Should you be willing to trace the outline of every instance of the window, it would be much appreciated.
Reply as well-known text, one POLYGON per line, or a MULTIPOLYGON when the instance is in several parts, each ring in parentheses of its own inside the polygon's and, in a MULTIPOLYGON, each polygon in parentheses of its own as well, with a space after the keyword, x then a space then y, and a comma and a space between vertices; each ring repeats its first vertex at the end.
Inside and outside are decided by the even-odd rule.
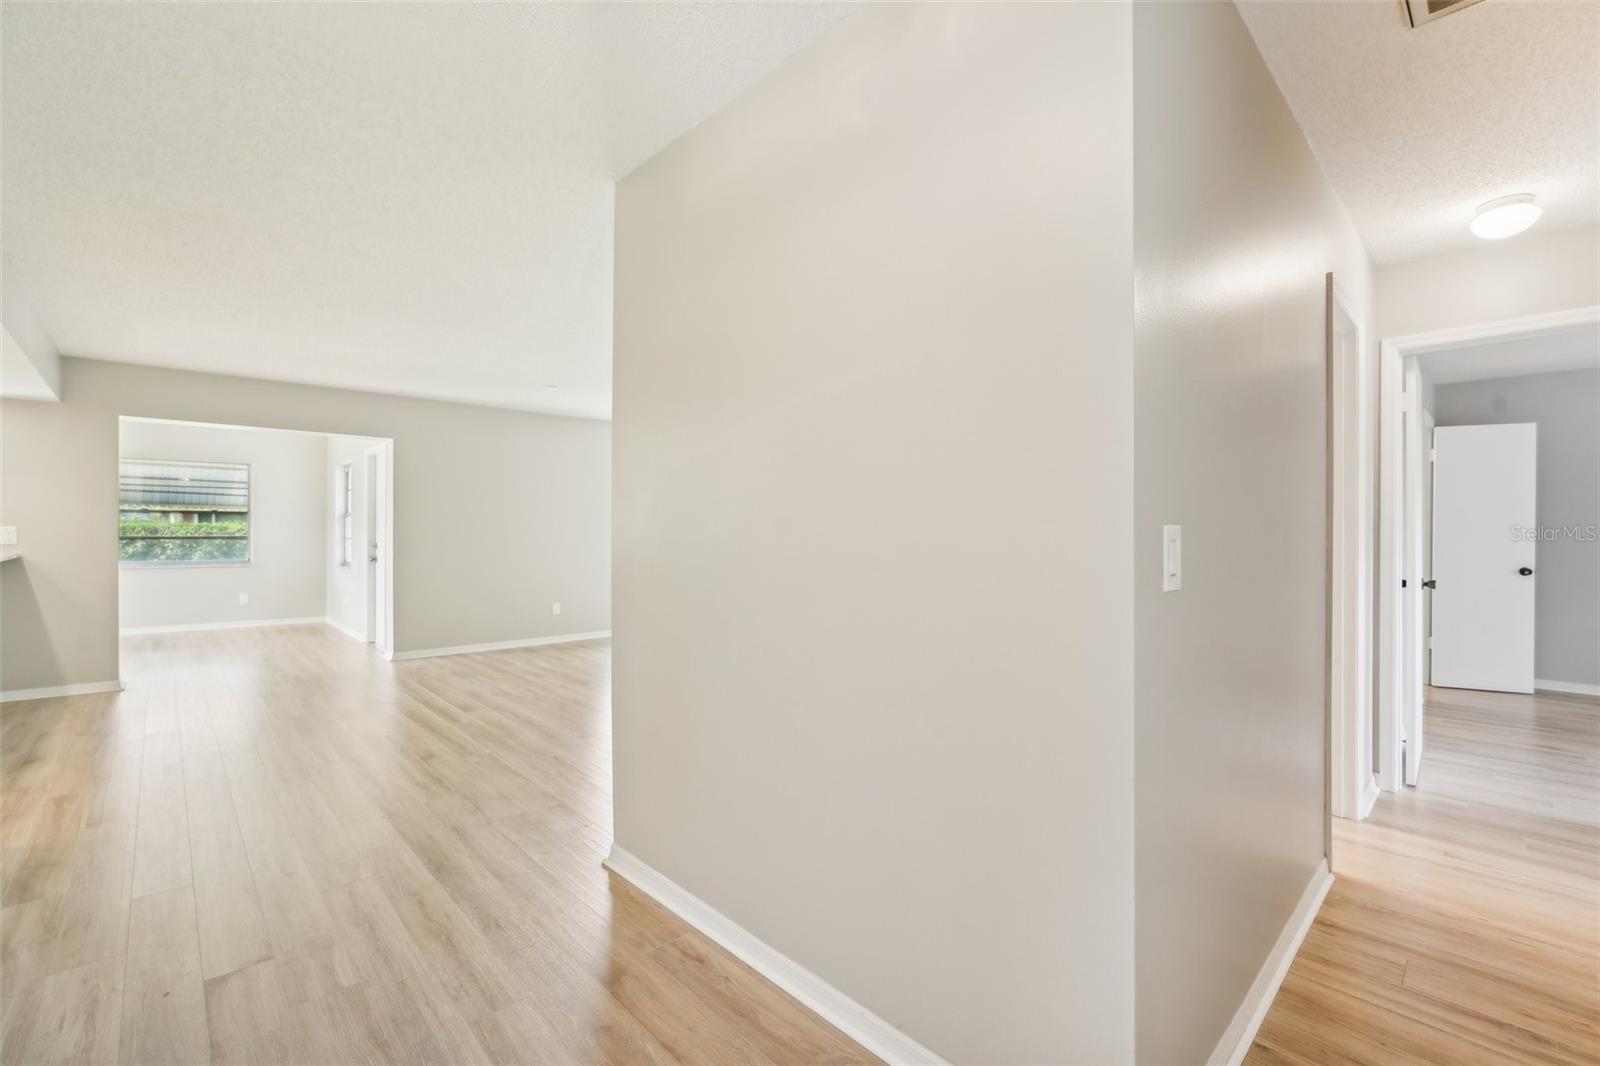
POLYGON ((247 465, 125 459, 120 462, 119 495, 119 555, 123 565, 173 565, 249 563, 250 559, 250 469, 247 465))
POLYGON ((341 466, 340 495, 340 530, 341 534, 339 564, 346 567, 351 566, 353 557, 352 535, 353 531, 353 489, 352 464, 346 463, 341 466))

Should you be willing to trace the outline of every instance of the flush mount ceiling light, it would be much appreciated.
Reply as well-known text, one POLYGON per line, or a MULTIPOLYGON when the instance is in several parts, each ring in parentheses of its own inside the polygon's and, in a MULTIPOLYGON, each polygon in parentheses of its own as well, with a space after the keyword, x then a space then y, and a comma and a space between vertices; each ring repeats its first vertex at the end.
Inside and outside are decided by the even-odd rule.
POLYGON ((1503 239, 1525 231, 1537 221, 1542 213, 1531 194, 1517 194, 1492 200, 1479 206, 1470 225, 1471 231, 1478 237, 1491 240, 1503 239))

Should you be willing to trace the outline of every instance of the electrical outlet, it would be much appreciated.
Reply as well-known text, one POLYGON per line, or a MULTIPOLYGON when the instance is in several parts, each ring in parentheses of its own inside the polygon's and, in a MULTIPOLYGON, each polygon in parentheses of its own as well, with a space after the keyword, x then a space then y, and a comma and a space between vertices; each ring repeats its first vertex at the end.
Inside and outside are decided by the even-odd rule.
POLYGON ((249 592, 240 592, 238 598, 238 600, 241 605, 245 605, 249 603, 249 592))
POLYGON ((17 545, 18 541, 17 527, 7 526, 0 526, 0 546, 13 546, 17 545))
POLYGON ((561 614, 561 605, 558 601, 551 604, 552 614, 557 616, 561 614))

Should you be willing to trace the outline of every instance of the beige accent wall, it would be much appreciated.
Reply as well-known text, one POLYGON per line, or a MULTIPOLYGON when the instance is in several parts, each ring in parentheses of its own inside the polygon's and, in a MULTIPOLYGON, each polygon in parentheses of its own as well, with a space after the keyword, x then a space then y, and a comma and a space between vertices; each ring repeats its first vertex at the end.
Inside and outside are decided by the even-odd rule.
POLYGON ((263 620, 324 616, 326 603, 325 556, 330 547, 323 470, 327 439, 319 435, 267 430, 248 430, 124 419, 119 427, 122 458, 249 464, 251 560, 245 564, 170 565, 127 565, 119 571, 119 612, 122 628, 242 623, 263 620), (238 603, 241 592, 249 597, 249 603, 238 603))
POLYGON ((1201 1063, 1213 1052, 1324 856, 1326 578, 1324 274, 1332 271, 1370 326, 1370 271, 1364 251, 1232 4, 1134 4, 1135 340, 1135 510, 1138 1060, 1153 1063, 1201 1063), (1160 526, 1183 526, 1183 588, 1161 592, 1160 526))
POLYGON ((1505 240, 1486 242, 1470 250, 1379 267, 1375 275, 1379 337, 1388 338, 1600 305, 1600 226, 1591 225, 1552 231, 1533 230, 1505 240))
POLYGON ((18 526, 22 559, 0 564, 0 688, 6 691, 116 680, 118 605, 115 517, 119 415, 391 437, 395 442, 395 644, 406 651, 609 629, 609 423, 458 404, 69 358, 63 360, 62 403, 0 402, 0 524, 18 526), (552 616, 550 602, 562 602, 563 615, 552 616))
POLYGON ((1132 485, 1130 13, 1124 5, 883 6, 860 11, 617 186, 614 745, 617 844, 940 1055, 969 1062, 1125 1062, 1133 1054, 1132 485))

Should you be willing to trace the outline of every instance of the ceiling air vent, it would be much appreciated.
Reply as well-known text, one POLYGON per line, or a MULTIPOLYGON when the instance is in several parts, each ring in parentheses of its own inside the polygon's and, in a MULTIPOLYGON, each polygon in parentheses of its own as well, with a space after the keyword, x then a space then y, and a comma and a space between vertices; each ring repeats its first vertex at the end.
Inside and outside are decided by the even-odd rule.
POLYGON ((1414 28, 1433 20, 1462 9, 1478 2, 1478 0, 1401 0, 1401 4, 1410 26, 1414 28))

